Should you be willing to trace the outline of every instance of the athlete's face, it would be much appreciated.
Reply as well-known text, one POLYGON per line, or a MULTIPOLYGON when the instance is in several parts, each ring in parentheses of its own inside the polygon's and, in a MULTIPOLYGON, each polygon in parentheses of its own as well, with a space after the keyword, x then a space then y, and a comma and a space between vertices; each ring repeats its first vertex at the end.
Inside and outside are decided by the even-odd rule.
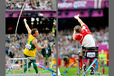
POLYGON ((39 33, 38 31, 35 31, 35 37, 38 37, 39 33))

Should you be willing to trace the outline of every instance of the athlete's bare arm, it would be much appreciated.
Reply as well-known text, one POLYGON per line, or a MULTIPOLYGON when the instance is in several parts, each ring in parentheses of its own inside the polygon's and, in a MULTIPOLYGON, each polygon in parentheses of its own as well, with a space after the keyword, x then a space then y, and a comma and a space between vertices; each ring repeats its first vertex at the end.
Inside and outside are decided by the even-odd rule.
POLYGON ((79 18, 79 14, 77 15, 75 15, 74 18, 77 19, 81 26, 86 24, 79 18))
POLYGON ((45 47, 40 47, 38 44, 36 39, 35 38, 32 42, 32 43, 36 48, 37 50, 41 50, 46 47, 44 46, 45 47))
POLYGON ((76 31, 74 30, 73 36, 73 40, 75 40, 76 31))
POLYGON ((24 23, 26 28, 28 32, 28 37, 31 33, 31 28, 30 30, 28 23, 27 25, 27 21, 28 20, 24 19, 24 23))

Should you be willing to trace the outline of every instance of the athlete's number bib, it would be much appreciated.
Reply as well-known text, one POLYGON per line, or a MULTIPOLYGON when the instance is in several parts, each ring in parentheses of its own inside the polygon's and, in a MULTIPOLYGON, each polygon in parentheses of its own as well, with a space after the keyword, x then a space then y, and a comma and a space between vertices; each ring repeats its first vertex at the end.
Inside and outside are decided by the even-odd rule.
POLYGON ((93 58, 94 56, 95 58, 95 52, 87 52, 87 57, 93 58))
POLYGON ((26 43, 25 48, 30 50, 31 49, 31 45, 29 44, 27 44, 26 43))

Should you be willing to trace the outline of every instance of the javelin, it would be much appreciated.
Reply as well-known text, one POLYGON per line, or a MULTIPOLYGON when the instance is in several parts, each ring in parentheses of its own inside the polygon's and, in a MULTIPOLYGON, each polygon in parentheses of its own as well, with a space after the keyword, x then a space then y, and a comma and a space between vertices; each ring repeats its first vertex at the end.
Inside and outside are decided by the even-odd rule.
POLYGON ((16 35, 18 26, 20 19, 20 18, 22 14, 22 12, 26 3, 27 0, 24 2, 24 4, 19 15, 19 17, 17 23, 15 33, 15 37, 16 35))

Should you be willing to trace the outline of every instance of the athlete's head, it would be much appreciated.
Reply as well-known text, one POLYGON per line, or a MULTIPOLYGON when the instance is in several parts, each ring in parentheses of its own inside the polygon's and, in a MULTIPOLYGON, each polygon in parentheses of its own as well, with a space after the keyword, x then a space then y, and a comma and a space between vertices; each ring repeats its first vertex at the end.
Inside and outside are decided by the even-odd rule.
POLYGON ((77 25, 74 27, 74 30, 78 33, 80 33, 82 29, 81 26, 77 25))
POLYGON ((37 29, 35 28, 33 29, 32 29, 31 33, 34 37, 38 37, 39 33, 37 29))

